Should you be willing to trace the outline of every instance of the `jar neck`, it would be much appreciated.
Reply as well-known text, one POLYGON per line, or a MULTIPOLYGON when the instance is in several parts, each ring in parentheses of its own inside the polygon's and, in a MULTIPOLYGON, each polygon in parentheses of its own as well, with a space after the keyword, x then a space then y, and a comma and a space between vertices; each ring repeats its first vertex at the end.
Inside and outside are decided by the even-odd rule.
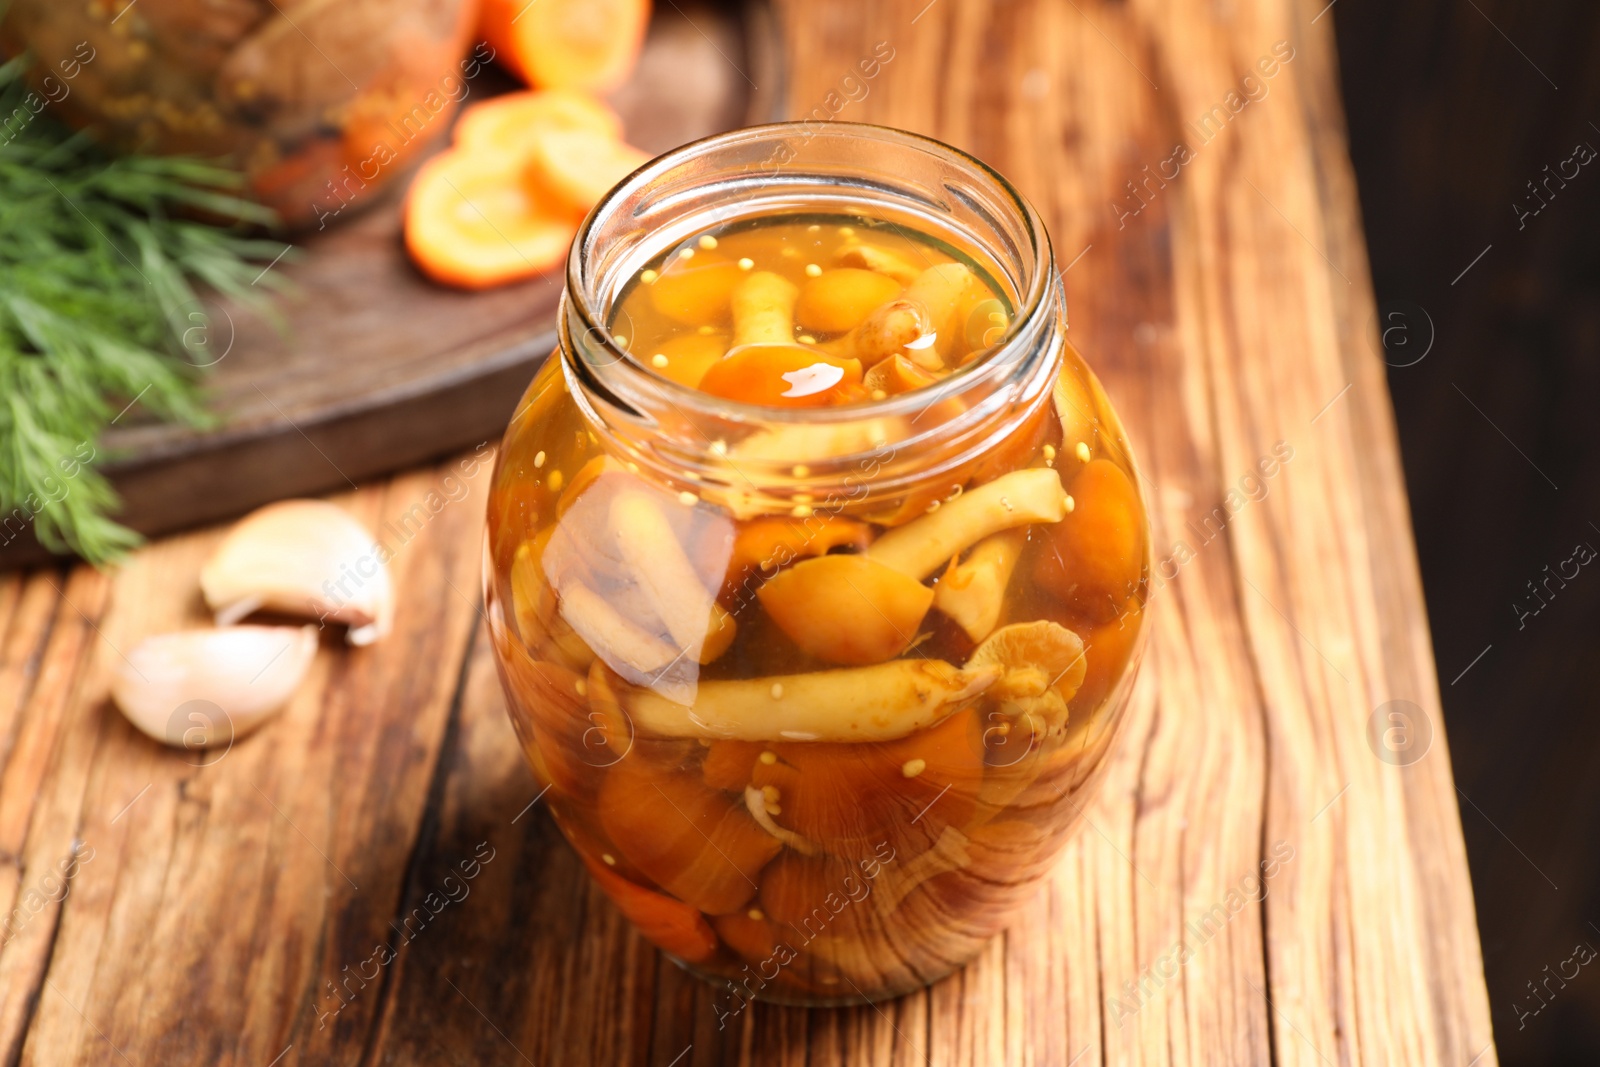
POLYGON ((877 499, 901 496, 978 460, 1023 425, 1047 402, 1063 359, 1066 317, 1062 289, 1042 222, 1015 190, 980 162, 938 142, 877 127, 831 122, 822 134, 791 123, 741 130, 684 147, 647 165, 612 192, 586 220, 575 244, 560 316, 560 355, 570 394, 602 446, 652 479, 750 513, 779 512, 814 501, 818 511, 837 499, 871 508, 877 499), (694 233, 744 217, 819 207, 879 217, 971 250, 975 264, 1000 284, 1013 311, 1004 336, 966 365, 930 386, 878 400, 837 407, 794 409, 743 404, 713 397, 655 374, 625 354, 605 324, 624 281, 665 248, 694 233))

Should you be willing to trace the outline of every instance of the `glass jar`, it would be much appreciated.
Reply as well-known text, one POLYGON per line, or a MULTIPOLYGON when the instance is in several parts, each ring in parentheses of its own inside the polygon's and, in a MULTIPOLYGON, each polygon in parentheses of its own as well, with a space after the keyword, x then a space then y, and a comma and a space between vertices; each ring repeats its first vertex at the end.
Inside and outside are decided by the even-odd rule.
POLYGON ((824 1005, 892 997, 933 981, 971 959, 1050 868, 1075 828, 1121 720, 1140 652, 1150 562, 1147 524, 1128 442, 1095 377, 1068 342, 1061 281, 1039 216, 1004 179, 975 159, 933 140, 881 127, 830 123, 768 125, 712 137, 659 157, 616 187, 583 224, 569 262, 558 350, 525 393, 502 442, 491 494, 485 548, 486 612, 512 719, 554 818, 602 889, 646 936, 680 963, 719 984, 718 1015, 737 1013, 750 999, 824 1005), (670 380, 627 353, 619 299, 663 252, 710 229, 781 216, 915 231, 993 282, 1000 297, 972 309, 964 325, 980 354, 935 385, 836 407, 787 409, 719 399, 670 380), (836 587, 802 566, 839 555, 846 582, 836 587))

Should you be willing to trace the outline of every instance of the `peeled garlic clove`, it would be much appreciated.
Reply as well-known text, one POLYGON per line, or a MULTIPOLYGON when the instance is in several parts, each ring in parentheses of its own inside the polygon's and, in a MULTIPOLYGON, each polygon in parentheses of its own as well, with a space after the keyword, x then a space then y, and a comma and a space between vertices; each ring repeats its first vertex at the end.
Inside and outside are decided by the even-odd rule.
POLYGON ((240 520, 221 542, 201 571, 200 583, 206 602, 216 614, 217 625, 228 625, 262 609, 347 624, 350 645, 367 645, 386 635, 392 627, 395 598, 385 561, 386 554, 363 526, 341 508, 318 500, 288 500, 265 506, 240 520))
POLYGON ((118 665, 110 685, 113 701, 139 730, 157 741, 178 747, 199 748, 231 741, 255 729, 287 702, 305 676, 317 649, 316 628, 243 626, 162 634, 143 639, 118 665))

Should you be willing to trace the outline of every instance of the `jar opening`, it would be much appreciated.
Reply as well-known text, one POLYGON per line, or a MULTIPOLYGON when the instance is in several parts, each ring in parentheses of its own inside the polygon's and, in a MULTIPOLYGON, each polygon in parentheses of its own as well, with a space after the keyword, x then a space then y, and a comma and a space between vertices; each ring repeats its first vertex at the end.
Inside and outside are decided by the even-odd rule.
MULTIPOLYGON (((937 453, 978 448, 1011 409, 1039 403, 1061 350, 1061 294, 1047 234, 1037 214, 1008 181, 979 160, 930 138, 883 127, 831 122, 770 124, 717 135, 679 148, 642 167, 607 195, 581 226, 569 262, 561 332, 562 356, 574 394, 586 416, 618 437, 654 434, 645 452, 670 453, 669 468, 718 463, 718 451, 752 435, 790 428, 847 442, 807 467, 820 473, 830 462, 842 467, 886 448, 917 451, 926 467, 939 467, 937 453), (796 215, 869 217, 960 250, 962 259, 991 280, 1010 305, 1006 333, 979 356, 931 385, 887 397, 830 407, 794 408, 749 404, 713 396, 655 373, 627 353, 607 325, 622 296, 650 262, 693 235, 765 218, 796 215), (960 409, 957 417, 927 417, 960 409)), ((790 455, 744 456, 749 463, 785 468, 790 455)))

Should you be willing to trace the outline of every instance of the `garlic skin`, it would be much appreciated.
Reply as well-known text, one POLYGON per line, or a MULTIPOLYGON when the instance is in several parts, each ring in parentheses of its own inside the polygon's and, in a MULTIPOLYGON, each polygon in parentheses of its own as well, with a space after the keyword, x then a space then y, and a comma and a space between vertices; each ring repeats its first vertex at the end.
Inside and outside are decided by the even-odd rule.
POLYGON ((245 516, 223 539, 201 570, 200 588, 220 627, 229 625, 261 609, 348 624, 347 642, 364 647, 386 635, 393 626, 394 593, 385 561, 387 554, 361 524, 340 508, 320 500, 296 499, 272 503, 245 516))
POLYGON ((257 728, 287 703, 302 681, 315 656, 318 644, 316 627, 239 626, 227 628, 184 631, 146 637, 118 663, 111 684, 111 696, 118 707, 140 731, 163 744, 190 749, 231 742, 257 728), (192 716, 181 710, 193 701, 211 705, 226 719, 220 731, 215 723, 196 738, 192 716))

